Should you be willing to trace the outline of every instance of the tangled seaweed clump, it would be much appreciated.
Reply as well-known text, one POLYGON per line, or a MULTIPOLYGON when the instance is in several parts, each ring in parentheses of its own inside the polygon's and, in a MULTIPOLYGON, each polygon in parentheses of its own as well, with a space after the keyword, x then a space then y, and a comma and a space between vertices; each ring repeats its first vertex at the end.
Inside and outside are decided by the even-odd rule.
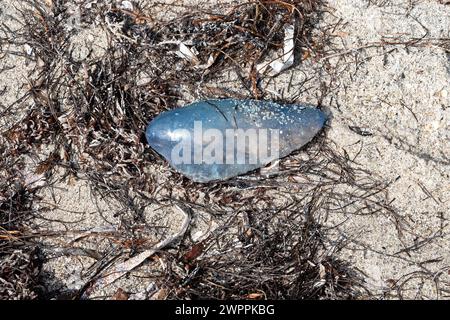
MULTIPOLYGON (((3 27, 2 42, 12 45, 29 45, 31 53, 25 56, 35 65, 26 95, 15 105, 2 111, 2 117, 21 109, 25 118, 3 131, 2 170, 8 170, 0 190, 2 261, 9 263, 15 259, 16 250, 29 240, 16 240, 16 230, 36 216, 39 189, 51 189, 56 181, 65 181, 68 177, 87 180, 96 195, 116 201, 132 214, 115 229, 116 237, 130 241, 114 241, 113 253, 136 267, 145 261, 132 260, 148 250, 134 225, 140 221, 144 208, 154 204, 163 207, 180 205, 199 219, 214 220, 216 228, 211 228, 200 238, 189 237, 184 233, 175 239, 180 244, 156 254, 165 267, 152 278, 152 290, 145 298, 284 299, 344 299, 370 296, 358 274, 334 257, 342 242, 330 244, 323 224, 332 213, 365 214, 381 212, 395 213, 382 196, 387 185, 377 181, 345 155, 334 151, 324 132, 303 150, 281 161, 279 173, 269 176, 254 174, 219 183, 196 184, 176 173, 146 145, 144 132, 147 123, 162 111, 172 109, 183 101, 211 96, 261 99, 268 94, 261 84, 263 78, 256 66, 283 47, 285 27, 294 23, 296 49, 320 55, 323 44, 312 42, 312 34, 321 13, 322 3, 317 0, 300 0, 243 2, 238 5, 224 5, 226 10, 219 13, 192 7, 166 22, 145 13, 152 8, 135 6, 131 9, 112 4, 86 2, 80 4, 80 25, 76 28, 67 24, 71 17, 70 1, 44 1, 25 0, 21 12, 22 27, 13 34, 3 27), (71 41, 80 29, 102 28, 108 39, 105 50, 100 53, 90 50, 83 60, 75 59, 71 41), (226 73, 234 73, 243 90, 211 86, 226 73), (46 178, 46 183, 30 187, 19 180, 24 171, 46 178), (37 164, 12 171, 14 159, 19 155, 32 157, 37 164), (180 43, 194 52, 194 57, 188 58, 178 55, 180 43)), ((111 263, 110 253, 98 252, 93 268, 98 268, 87 277, 75 297, 93 297, 111 263)), ((156 221, 147 221, 146 228, 160 237, 161 250, 174 244, 163 240, 166 236, 156 221)), ((24 286, 31 288, 36 276, 30 264, 23 264, 24 286)), ((0 295, 19 298, 25 295, 0 288, 0 295)), ((36 240, 29 228, 19 232, 20 236, 36 240)), ((33 261, 31 249, 27 261, 33 261)))
POLYGON ((37 244, 30 239, 28 226, 33 214, 37 213, 33 206, 33 202, 39 200, 36 195, 36 188, 33 183, 32 177, 27 177, 23 175, 24 164, 7 147, 3 142, 0 146, 0 174, 1 178, 0 184, 0 299, 35 299, 43 292, 39 284, 42 259, 37 244))

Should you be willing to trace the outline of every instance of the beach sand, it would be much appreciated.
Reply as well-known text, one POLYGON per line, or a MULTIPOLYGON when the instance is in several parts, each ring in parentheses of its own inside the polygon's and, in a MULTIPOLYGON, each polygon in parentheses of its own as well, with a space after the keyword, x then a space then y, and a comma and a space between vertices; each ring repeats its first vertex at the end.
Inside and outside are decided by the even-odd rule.
MULTIPOLYGON (((340 25, 334 32, 338 37, 332 46, 335 53, 319 61, 307 59, 294 68, 286 71, 267 86, 270 91, 285 98, 293 97, 297 86, 311 75, 310 88, 296 100, 317 104, 321 85, 327 84, 332 76, 323 72, 323 63, 329 63, 336 72, 338 81, 331 84, 331 92, 322 103, 330 118, 327 133, 335 148, 340 151, 345 150, 354 161, 384 181, 392 181, 386 192, 386 199, 402 216, 409 232, 402 235, 393 216, 345 216, 337 213, 329 217, 327 224, 340 226, 328 239, 331 247, 336 240, 346 239, 350 245, 336 252, 337 256, 365 274, 369 287, 381 296, 391 288, 393 282, 399 281, 424 268, 435 274, 435 278, 410 280, 402 290, 404 297, 431 299, 448 297, 436 296, 435 281, 450 284, 449 220, 450 216, 450 53, 438 45, 425 40, 450 39, 450 6, 433 0, 406 1, 329 0, 327 4, 328 10, 318 27, 340 20, 340 25), (381 40, 422 39, 423 45, 411 47, 401 45, 379 46, 381 40), (360 135, 349 127, 358 127, 368 134, 360 135), (414 248, 408 252, 396 254, 406 248, 414 248)), ((112 202, 106 202, 96 195, 85 181, 73 179, 59 183, 55 192, 42 192, 42 205, 54 207, 36 220, 42 230, 65 230, 67 225, 74 230, 114 230, 120 223, 116 213, 127 210, 112 202), (62 225, 59 220, 71 223, 62 225)), ((91 257, 62 254, 49 259, 44 266, 44 272, 49 274, 48 282, 56 289, 75 290, 82 288, 84 276, 95 259, 91 257)), ((7 55, 0 62, 2 66, 15 66, 0 77, 0 87, 6 87, 3 104, 7 104, 20 97, 27 85, 29 68, 22 59, 7 55)), ((153 283, 145 277, 161 266, 152 260, 104 290, 100 290, 93 295, 107 299, 119 288, 139 295, 131 297, 139 298, 153 283)), ((81 31, 72 41, 78 59, 82 60, 87 47, 98 51, 100 55, 106 46, 106 38, 101 27, 81 31)), ((175 232, 181 223, 181 217, 171 208, 156 209, 149 206, 145 214, 162 216, 161 225, 175 232)), ((83 242, 82 247, 88 249, 107 249, 115 244, 104 238, 99 244, 95 239, 83 242)), ((13 0, 3 0, 2 19, 14 28, 14 22, 8 19, 8 15, 14 15, 13 0)), ((72 240, 69 236, 42 240, 45 245, 57 247, 72 240)), ((198 220, 190 232, 194 235, 204 232, 208 222, 198 220)), ((0 119, 3 123, 11 123, 21 117, 19 109, 16 119, 0 119)))

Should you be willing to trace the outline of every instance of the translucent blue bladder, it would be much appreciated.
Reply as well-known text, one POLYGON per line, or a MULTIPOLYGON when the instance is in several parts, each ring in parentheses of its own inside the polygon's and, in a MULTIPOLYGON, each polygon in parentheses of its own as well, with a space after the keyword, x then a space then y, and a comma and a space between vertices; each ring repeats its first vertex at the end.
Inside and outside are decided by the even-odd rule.
POLYGON ((184 175, 197 182, 206 182, 218 180, 225 180, 265 166, 273 161, 286 156, 309 142, 322 128, 326 120, 325 114, 318 109, 301 105, 286 105, 265 101, 225 99, 199 101, 173 110, 161 113, 147 126, 146 137, 151 147, 168 161, 171 166, 184 175))

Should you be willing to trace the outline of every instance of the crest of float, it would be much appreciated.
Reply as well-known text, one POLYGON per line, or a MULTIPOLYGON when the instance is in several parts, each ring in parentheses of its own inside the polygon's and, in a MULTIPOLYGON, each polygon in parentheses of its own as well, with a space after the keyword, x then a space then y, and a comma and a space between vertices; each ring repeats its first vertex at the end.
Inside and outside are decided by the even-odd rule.
POLYGON ((149 125, 146 131, 146 137, 151 147, 160 154, 178 171, 196 182, 205 182, 217 180, 223 180, 240 175, 264 166, 297 150, 310 141, 322 128, 326 119, 324 113, 318 109, 301 105, 287 105, 264 101, 224 99, 200 101, 180 108, 165 112, 156 117, 149 125))

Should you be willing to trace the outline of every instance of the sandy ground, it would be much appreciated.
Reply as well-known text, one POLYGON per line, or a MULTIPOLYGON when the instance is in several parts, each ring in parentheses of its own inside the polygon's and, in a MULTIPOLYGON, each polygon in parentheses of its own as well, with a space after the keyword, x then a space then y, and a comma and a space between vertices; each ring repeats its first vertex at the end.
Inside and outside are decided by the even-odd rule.
MULTIPOLYGON (((434 271, 438 274, 442 271, 448 282, 448 269, 443 269, 450 263, 448 229, 450 190, 449 180, 450 122, 449 95, 450 73, 449 54, 438 48, 428 45, 422 48, 409 49, 400 47, 389 53, 384 49, 366 50, 363 56, 367 60, 349 73, 347 78, 343 77, 345 90, 338 90, 335 106, 330 108, 334 118, 329 136, 352 155, 362 150, 356 160, 388 181, 395 181, 389 188, 389 198, 406 219, 414 234, 407 236, 399 235, 388 218, 353 217, 342 230, 345 237, 353 237, 374 250, 362 249, 362 245, 356 245, 354 249, 343 252, 346 257, 370 276, 374 285, 380 288, 387 287, 389 279, 397 279, 414 271, 410 261, 423 262, 422 266, 434 271), (378 253, 394 253, 410 246, 419 246, 420 240, 437 234, 441 235, 409 255, 405 253, 395 259, 378 253), (360 137, 349 131, 347 126, 353 123, 374 133, 369 137, 360 137), (426 264, 433 259, 442 259, 436 263, 426 264)), ((406 0, 403 4, 385 8, 370 7, 358 1, 337 1, 332 5, 337 9, 334 14, 349 22, 342 31, 349 33, 344 42, 350 48, 369 42, 380 41, 382 37, 404 35, 420 38, 427 32, 429 37, 448 38, 450 33, 450 7, 431 1, 423 1, 410 9, 406 0)), ((420 283, 410 283, 408 297, 423 297, 436 298, 431 278, 422 291, 420 283)))
MULTIPOLYGON (((407 39, 424 37, 430 39, 450 37, 450 7, 433 0, 407 1, 388 1, 330 0, 328 13, 323 18, 322 25, 338 21, 342 22, 335 32, 339 39, 330 47, 330 56, 322 61, 307 60, 279 77, 268 87, 276 95, 287 97, 295 95, 295 89, 311 74, 311 89, 297 100, 316 103, 321 82, 327 84, 330 75, 318 71, 317 64, 328 62, 338 70, 338 83, 332 83, 332 92, 323 103, 331 119, 328 134, 338 150, 345 149, 351 157, 385 181, 392 181, 386 196, 404 217, 410 232, 400 235, 391 216, 330 216, 330 224, 340 223, 339 232, 330 238, 330 246, 337 239, 347 239, 350 245, 339 252, 339 256, 364 273, 371 288, 382 295, 394 281, 425 268, 435 273, 435 279, 408 282, 403 294, 409 298, 447 298, 436 295, 434 284, 436 278, 448 282, 450 261, 449 243, 450 195, 449 172, 450 162, 450 55, 438 46, 428 43, 419 47, 409 48, 403 45, 381 47, 374 44, 383 40, 396 38, 407 39), (349 126, 360 126, 371 135, 362 136, 350 130, 349 126), (394 256, 393 254, 410 247, 415 251, 394 256), (289 79, 294 79, 290 91, 286 90, 289 79), (434 241, 422 241, 432 236, 434 241)), ((69 221, 73 230, 108 230, 120 223, 114 213, 123 209, 112 203, 104 203, 95 196, 83 180, 60 184, 57 194, 43 194, 45 204, 54 205, 55 209, 47 213, 39 222, 42 228, 52 230, 64 227, 58 220, 69 221)), ((44 267, 56 288, 79 289, 93 259, 88 254, 82 257, 62 256, 51 258, 44 267)), ((6 102, 15 100, 21 93, 20 88, 27 83, 27 66, 19 59, 6 57, 0 61, 1 66, 10 65, 16 67, 2 75, 0 86, 7 86, 6 102)), ((140 273, 150 274, 155 265, 150 263, 97 296, 109 295, 119 287, 129 292, 144 292, 151 282, 138 277, 140 273)), ((83 59, 84 47, 95 46, 101 51, 104 38, 100 30, 83 30, 73 42, 79 59, 83 59)), ((161 223, 171 229, 177 230, 180 218, 169 209, 157 210, 148 207, 147 215, 160 214, 165 218, 161 223)), ((108 248, 111 244, 105 239, 103 243, 87 242, 86 248, 108 248)), ((3 0, 2 18, 14 11, 9 5, 13 2, 3 0)), ((48 245, 71 240, 66 238, 54 241, 48 245)), ((192 230, 193 235, 203 228, 199 227, 192 230)))

